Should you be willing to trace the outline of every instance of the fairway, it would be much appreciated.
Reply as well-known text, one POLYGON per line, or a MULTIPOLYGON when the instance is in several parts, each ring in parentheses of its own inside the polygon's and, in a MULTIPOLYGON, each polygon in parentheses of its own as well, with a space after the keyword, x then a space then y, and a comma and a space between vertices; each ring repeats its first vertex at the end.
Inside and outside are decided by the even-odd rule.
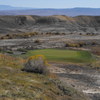
POLYGON ((29 56, 27 57, 31 56, 38 55, 44 55, 47 59, 49 61, 64 62, 74 62, 81 63, 85 63, 93 61, 93 58, 90 52, 86 51, 81 51, 69 50, 55 49, 44 49, 40 50, 32 50, 27 52, 25 56, 29 56))

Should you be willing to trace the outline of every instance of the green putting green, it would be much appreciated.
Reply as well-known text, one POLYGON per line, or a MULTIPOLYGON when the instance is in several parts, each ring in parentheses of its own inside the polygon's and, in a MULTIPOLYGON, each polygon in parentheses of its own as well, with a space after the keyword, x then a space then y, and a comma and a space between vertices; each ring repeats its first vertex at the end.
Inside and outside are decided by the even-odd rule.
POLYGON ((83 63, 87 62, 85 63, 93 61, 93 58, 90 52, 86 51, 82 51, 70 50, 54 49, 42 49, 40 50, 32 50, 27 52, 25 56, 30 57, 28 56, 40 55, 44 55, 47 59, 49 61, 64 62, 72 62, 83 63))

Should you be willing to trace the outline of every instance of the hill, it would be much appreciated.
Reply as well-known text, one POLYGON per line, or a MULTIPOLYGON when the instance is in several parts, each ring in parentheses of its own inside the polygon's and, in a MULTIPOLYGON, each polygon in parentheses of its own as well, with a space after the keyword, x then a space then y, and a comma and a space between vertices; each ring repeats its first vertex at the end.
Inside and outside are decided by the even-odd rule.
POLYGON ((0 100, 66 100, 64 99, 69 100, 90 100, 82 93, 77 91, 71 87, 65 86, 59 81, 58 80, 54 75, 45 76, 45 75, 38 74, 25 72, 21 71, 23 62, 25 62, 24 59, 10 56, 9 55, 5 55, 0 53, 0 80, 1 78, 0 85, 0 100), (9 60, 11 60, 14 62, 9 62, 9 60))
POLYGON ((46 32, 57 33, 66 33, 64 34, 71 33, 94 33, 92 34, 97 33, 99 33, 100 31, 100 16, 84 16, 68 17, 63 15, 47 16, 39 16, 27 15, 23 16, 25 15, 21 16, 0 16, 0 33, 19 33, 26 32, 24 33, 31 32, 38 32, 43 33, 41 32, 46 33, 46 32))

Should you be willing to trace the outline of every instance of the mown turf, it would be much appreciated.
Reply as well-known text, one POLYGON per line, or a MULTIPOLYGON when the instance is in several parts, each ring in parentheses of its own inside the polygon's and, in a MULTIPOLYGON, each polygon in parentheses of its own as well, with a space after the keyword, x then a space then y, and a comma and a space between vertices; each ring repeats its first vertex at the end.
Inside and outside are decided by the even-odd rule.
POLYGON ((43 55, 46 56, 46 57, 48 61, 52 61, 67 62, 73 62, 79 63, 83 63, 87 62, 85 63, 93 61, 93 58, 90 52, 86 51, 80 51, 68 50, 54 49, 43 49, 41 50, 34 50, 28 51, 26 55, 25 56, 39 55, 43 55))

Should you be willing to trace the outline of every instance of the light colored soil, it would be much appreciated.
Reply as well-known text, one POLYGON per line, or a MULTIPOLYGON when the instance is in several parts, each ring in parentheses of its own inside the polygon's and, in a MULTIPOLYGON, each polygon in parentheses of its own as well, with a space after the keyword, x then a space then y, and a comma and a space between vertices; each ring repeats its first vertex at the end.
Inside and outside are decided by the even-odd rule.
POLYGON ((28 50, 39 49, 54 48, 61 48, 72 49, 77 50, 75 49, 79 50, 77 49, 81 50, 89 50, 91 49, 87 47, 91 46, 91 42, 92 44, 94 40, 98 45, 99 47, 100 43, 100 35, 92 36, 83 36, 77 35, 71 34, 73 35, 51 35, 53 36, 49 35, 45 36, 46 35, 39 36, 35 36, 30 38, 24 39, 14 39, 0 40, 0 48, 3 50, 10 50, 15 51, 21 49, 28 50), (83 48, 71 47, 66 47, 66 43, 74 43, 77 42, 85 42, 88 46, 84 49, 83 49, 84 47, 83 48), (36 40, 38 40, 41 42, 39 43, 35 43, 36 40))
POLYGON ((92 69, 88 67, 73 65, 62 64, 58 64, 52 63, 52 67, 50 69, 51 72, 57 74, 60 80, 70 86, 73 87, 78 90, 84 93, 90 97, 91 97, 92 100, 100 100, 100 72, 95 69, 92 69))

